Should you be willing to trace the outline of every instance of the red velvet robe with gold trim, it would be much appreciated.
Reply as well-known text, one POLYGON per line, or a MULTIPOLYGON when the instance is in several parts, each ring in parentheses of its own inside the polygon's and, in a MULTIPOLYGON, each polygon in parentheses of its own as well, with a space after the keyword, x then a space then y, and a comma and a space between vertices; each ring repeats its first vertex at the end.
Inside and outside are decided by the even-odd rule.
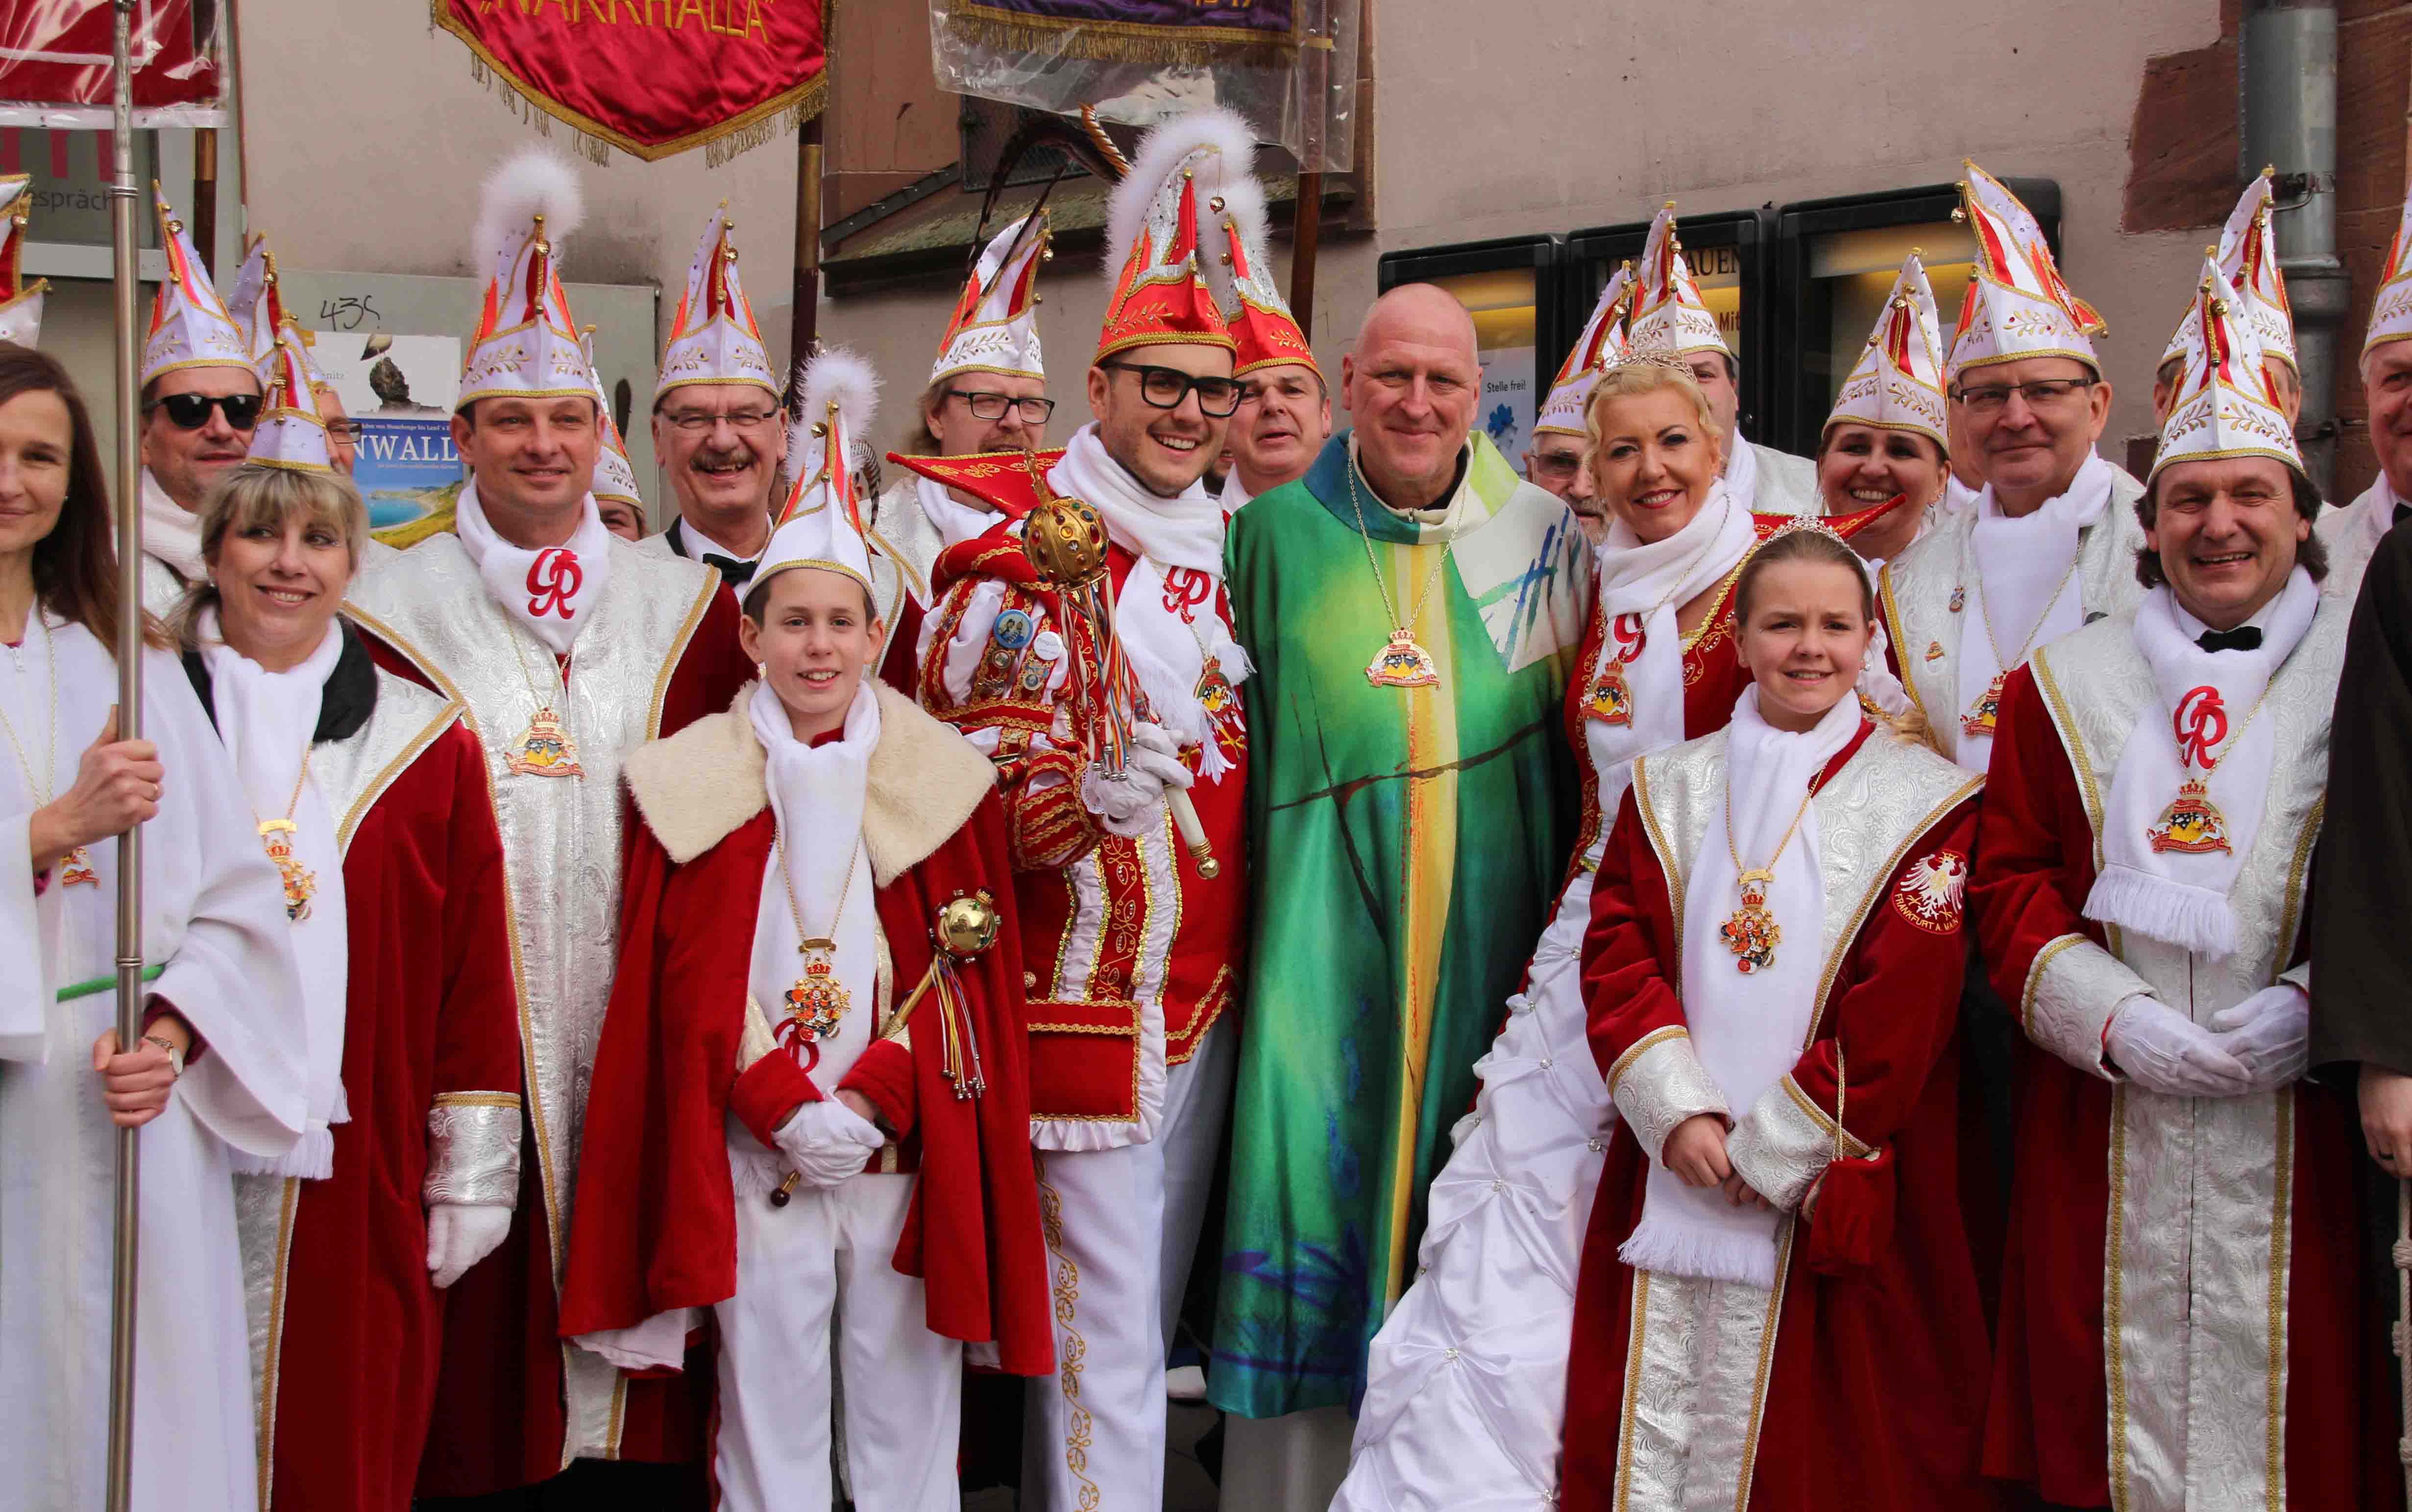
MULTIPOLYGON (((1744 1505, 1754 1512, 1954 1512, 1993 1505, 1976 1474, 1987 1358, 1986 1327, 1960 1214, 1958 1057, 1953 1044, 1964 952, 1959 918, 1920 924, 1892 903, 1918 869, 1939 851, 1969 856, 1978 807, 1972 799, 1956 804, 1910 843, 1844 954, 1814 1040, 1789 1076, 1830 1125, 1835 1104, 1836 1043, 1844 1044, 1849 1078, 1845 1123, 1853 1138, 1892 1150, 1898 1184, 1893 1241, 1864 1278, 1831 1281, 1806 1270, 1804 1233, 1797 1221, 1778 1275, 1782 1295, 1772 1350, 1759 1356, 1767 1385, 1744 1505)), ((1662 1512, 1616 1491, 1631 1359, 1635 1273, 1616 1253, 1640 1219, 1651 1158, 1622 1119, 1607 1152, 1578 1283, 1564 1440, 1561 1505, 1586 1512, 1662 1512)), ((1594 1056, 1612 1085, 1619 1061, 1656 1033, 1687 1024, 1676 990, 1682 950, 1666 873, 1628 790, 1598 869, 1583 970, 1594 1056)), ((1867 726, 1825 767, 1821 785, 1831 783, 1871 736, 1867 726)))
MULTIPOLYGON (((2078 1506, 2109 1505, 2109 1399, 2105 1349, 2105 1272, 2114 1084, 2084 1073, 2022 1037, 2016 1170, 1984 1461, 1988 1475, 2033 1485, 2051 1503, 2078 1506)), ((2384 1316, 2368 1305, 2358 1281, 2361 1142, 2353 1096, 2308 1080, 2294 1084, 2292 1244, 2283 1303, 2287 1348, 2283 1454, 2288 1512, 2401 1506, 2401 1478, 2394 1462, 2384 1316)), ((1971 895, 1972 910, 1994 988, 2014 1014, 2027 998, 2031 967, 2051 941, 2075 933, 2104 946, 2104 928, 2081 915, 2096 877, 2096 839, 2083 796, 2030 666, 2009 674, 2001 704, 1971 895)), ((2307 923, 2289 955, 2301 962, 2307 947, 2307 923)))

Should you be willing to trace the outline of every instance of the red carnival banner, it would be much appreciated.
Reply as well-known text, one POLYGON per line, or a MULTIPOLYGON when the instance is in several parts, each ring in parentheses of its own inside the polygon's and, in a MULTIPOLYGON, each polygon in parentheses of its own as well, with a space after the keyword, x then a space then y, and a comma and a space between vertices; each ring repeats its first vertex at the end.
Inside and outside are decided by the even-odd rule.
POLYGON ((713 164, 788 131, 821 110, 826 89, 826 22, 823 0, 433 0, 434 22, 462 39, 477 58, 479 73, 582 134, 594 157, 605 143, 651 161, 705 144, 713 164))
MULTIPOLYGON (((109 0, 22 0, 0 6, 0 117, 16 125, 107 126, 113 99, 112 60, 114 8, 109 0)), ((198 19, 193 0, 134 0, 129 37, 137 125, 211 125, 220 124, 221 71, 214 50, 213 24, 198 19)))

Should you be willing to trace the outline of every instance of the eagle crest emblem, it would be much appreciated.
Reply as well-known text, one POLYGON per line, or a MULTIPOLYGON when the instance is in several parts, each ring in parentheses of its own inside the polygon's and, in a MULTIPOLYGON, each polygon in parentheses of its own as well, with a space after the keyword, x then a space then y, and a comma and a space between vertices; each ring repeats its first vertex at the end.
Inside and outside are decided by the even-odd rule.
POLYGON ((1938 935, 1956 932, 1963 927, 1963 897, 1968 873, 1968 858, 1947 848, 1916 861, 1895 887, 1892 902, 1895 912, 1915 927, 1938 935))

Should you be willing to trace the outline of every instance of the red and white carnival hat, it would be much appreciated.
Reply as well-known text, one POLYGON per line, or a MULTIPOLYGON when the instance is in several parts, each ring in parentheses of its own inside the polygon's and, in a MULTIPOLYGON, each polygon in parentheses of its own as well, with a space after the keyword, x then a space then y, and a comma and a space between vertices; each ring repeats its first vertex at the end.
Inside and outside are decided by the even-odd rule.
MULTIPOLYGON (((2259 341, 2264 357, 2299 371, 2290 305, 2272 239, 2272 169, 2267 168, 2249 183, 2224 228, 2215 255, 2219 268, 2235 290, 2242 316, 2259 341)), ((2155 369, 2184 357, 2196 319, 2192 306, 2172 336, 2155 369)))
POLYGON ((1825 427, 1846 421, 1925 435, 1948 454, 1949 445, 1938 314, 1935 300, 1919 255, 1914 250, 1905 259, 1862 353, 1844 383, 1825 427))
POLYGON ((1218 110, 1200 113, 1200 130, 1212 130, 1222 146, 1225 177, 1208 208, 1213 228, 1208 239, 1223 244, 1205 263, 1204 272, 1236 346, 1234 377, 1273 366, 1303 365, 1322 376, 1309 342, 1271 273, 1268 197, 1260 181, 1253 174, 1254 133, 1235 112, 1218 110))
POLYGON ((1114 189, 1109 212, 1109 266, 1119 270, 1094 360, 1101 362, 1124 350, 1149 345, 1192 344, 1222 346, 1237 354, 1237 344, 1200 270, 1199 196, 1201 189, 1219 214, 1229 190, 1244 179, 1254 148, 1252 135, 1228 111, 1207 110, 1169 119, 1154 127, 1142 141, 1130 172, 1114 189))
POLYGON ((846 574, 872 588, 869 552, 863 537, 863 504, 850 462, 856 439, 869 436, 876 412, 877 378, 869 363, 850 350, 833 347, 814 358, 802 370, 801 413, 788 433, 788 453, 796 481, 785 501, 753 581, 756 585, 790 567, 813 567, 846 574))
POLYGON ((2155 477, 2173 462, 2262 455, 2282 461, 2300 473, 2304 467, 2290 424, 2278 403, 2263 365, 2263 350, 2250 323, 2243 317, 2242 302, 2213 255, 2206 257, 2186 333, 2185 366, 2162 429, 2159 448, 2150 476, 2155 477))
POLYGON ((1627 343, 1623 327, 1633 298, 1635 276, 1632 263, 1624 263, 1611 274, 1576 345, 1569 351, 1532 427, 1533 434, 1554 433, 1587 438, 1586 404, 1601 375, 1625 356, 1627 343))
POLYGON ((140 378, 145 386, 167 372, 214 365, 255 371, 247 340, 217 294, 190 238, 154 182, 154 202, 161 227, 167 276, 157 287, 144 348, 140 378))
POLYGON ((582 220, 582 196, 570 166, 540 147, 528 146, 505 161, 484 181, 472 263, 487 279, 479 319, 469 346, 456 412, 483 398, 592 396, 592 371, 557 272, 562 247, 582 220))
POLYGON ((37 345, 48 285, 38 279, 28 285, 22 279, 22 258, 33 198, 30 174, 0 175, 0 339, 31 347, 37 345))
POLYGON ((757 322, 739 278, 738 256, 729 233, 734 229, 724 200, 711 214, 691 264, 660 364, 654 402, 670 389, 686 385, 753 385, 775 398, 780 390, 757 322))
POLYGON ((289 327, 277 332, 273 345, 259 368, 264 387, 264 402, 247 459, 248 462, 301 472, 329 474, 334 470, 327 428, 317 411, 312 379, 299 332, 289 327))
POLYGON ((959 373, 988 373, 1044 380, 1043 356, 1036 318, 1036 277, 1040 264, 1052 257, 1049 245, 1052 233, 1047 212, 1042 208, 998 231, 984 249, 967 281, 940 342, 928 382, 933 386, 959 373))
POLYGON ((1732 355, 1713 315, 1705 304, 1682 251, 1673 200, 1667 201, 1651 224, 1639 270, 1634 311, 1628 329, 1628 346, 1634 353, 1655 353, 1680 358, 1704 350, 1732 355))
POLYGON ((2099 374, 2100 363, 2090 338, 2108 330, 2098 313, 2064 284, 2039 224, 2009 190, 1969 160, 1963 160, 1968 177, 1962 182, 1963 208, 1954 214, 1968 225, 1976 240, 1975 268, 1947 359, 1947 377, 1970 368, 2042 357, 2066 357, 2081 361, 2099 374))

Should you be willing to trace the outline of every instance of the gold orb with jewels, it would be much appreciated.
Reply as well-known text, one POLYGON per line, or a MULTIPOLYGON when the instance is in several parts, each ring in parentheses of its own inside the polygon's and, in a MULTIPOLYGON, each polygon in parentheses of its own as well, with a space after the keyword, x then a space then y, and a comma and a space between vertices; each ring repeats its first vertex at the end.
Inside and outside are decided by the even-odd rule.
POLYGON ((1043 580, 1058 587, 1076 588, 1091 582, 1104 575, 1106 560, 1106 530, 1100 514, 1085 501, 1054 493, 1033 458, 1029 470, 1040 501, 1024 517, 1023 551, 1043 580))
POLYGON ((934 935, 941 947, 958 961, 967 961, 981 955, 995 944, 1001 930, 1001 916, 990 894, 985 891, 951 899, 938 908, 934 935))

